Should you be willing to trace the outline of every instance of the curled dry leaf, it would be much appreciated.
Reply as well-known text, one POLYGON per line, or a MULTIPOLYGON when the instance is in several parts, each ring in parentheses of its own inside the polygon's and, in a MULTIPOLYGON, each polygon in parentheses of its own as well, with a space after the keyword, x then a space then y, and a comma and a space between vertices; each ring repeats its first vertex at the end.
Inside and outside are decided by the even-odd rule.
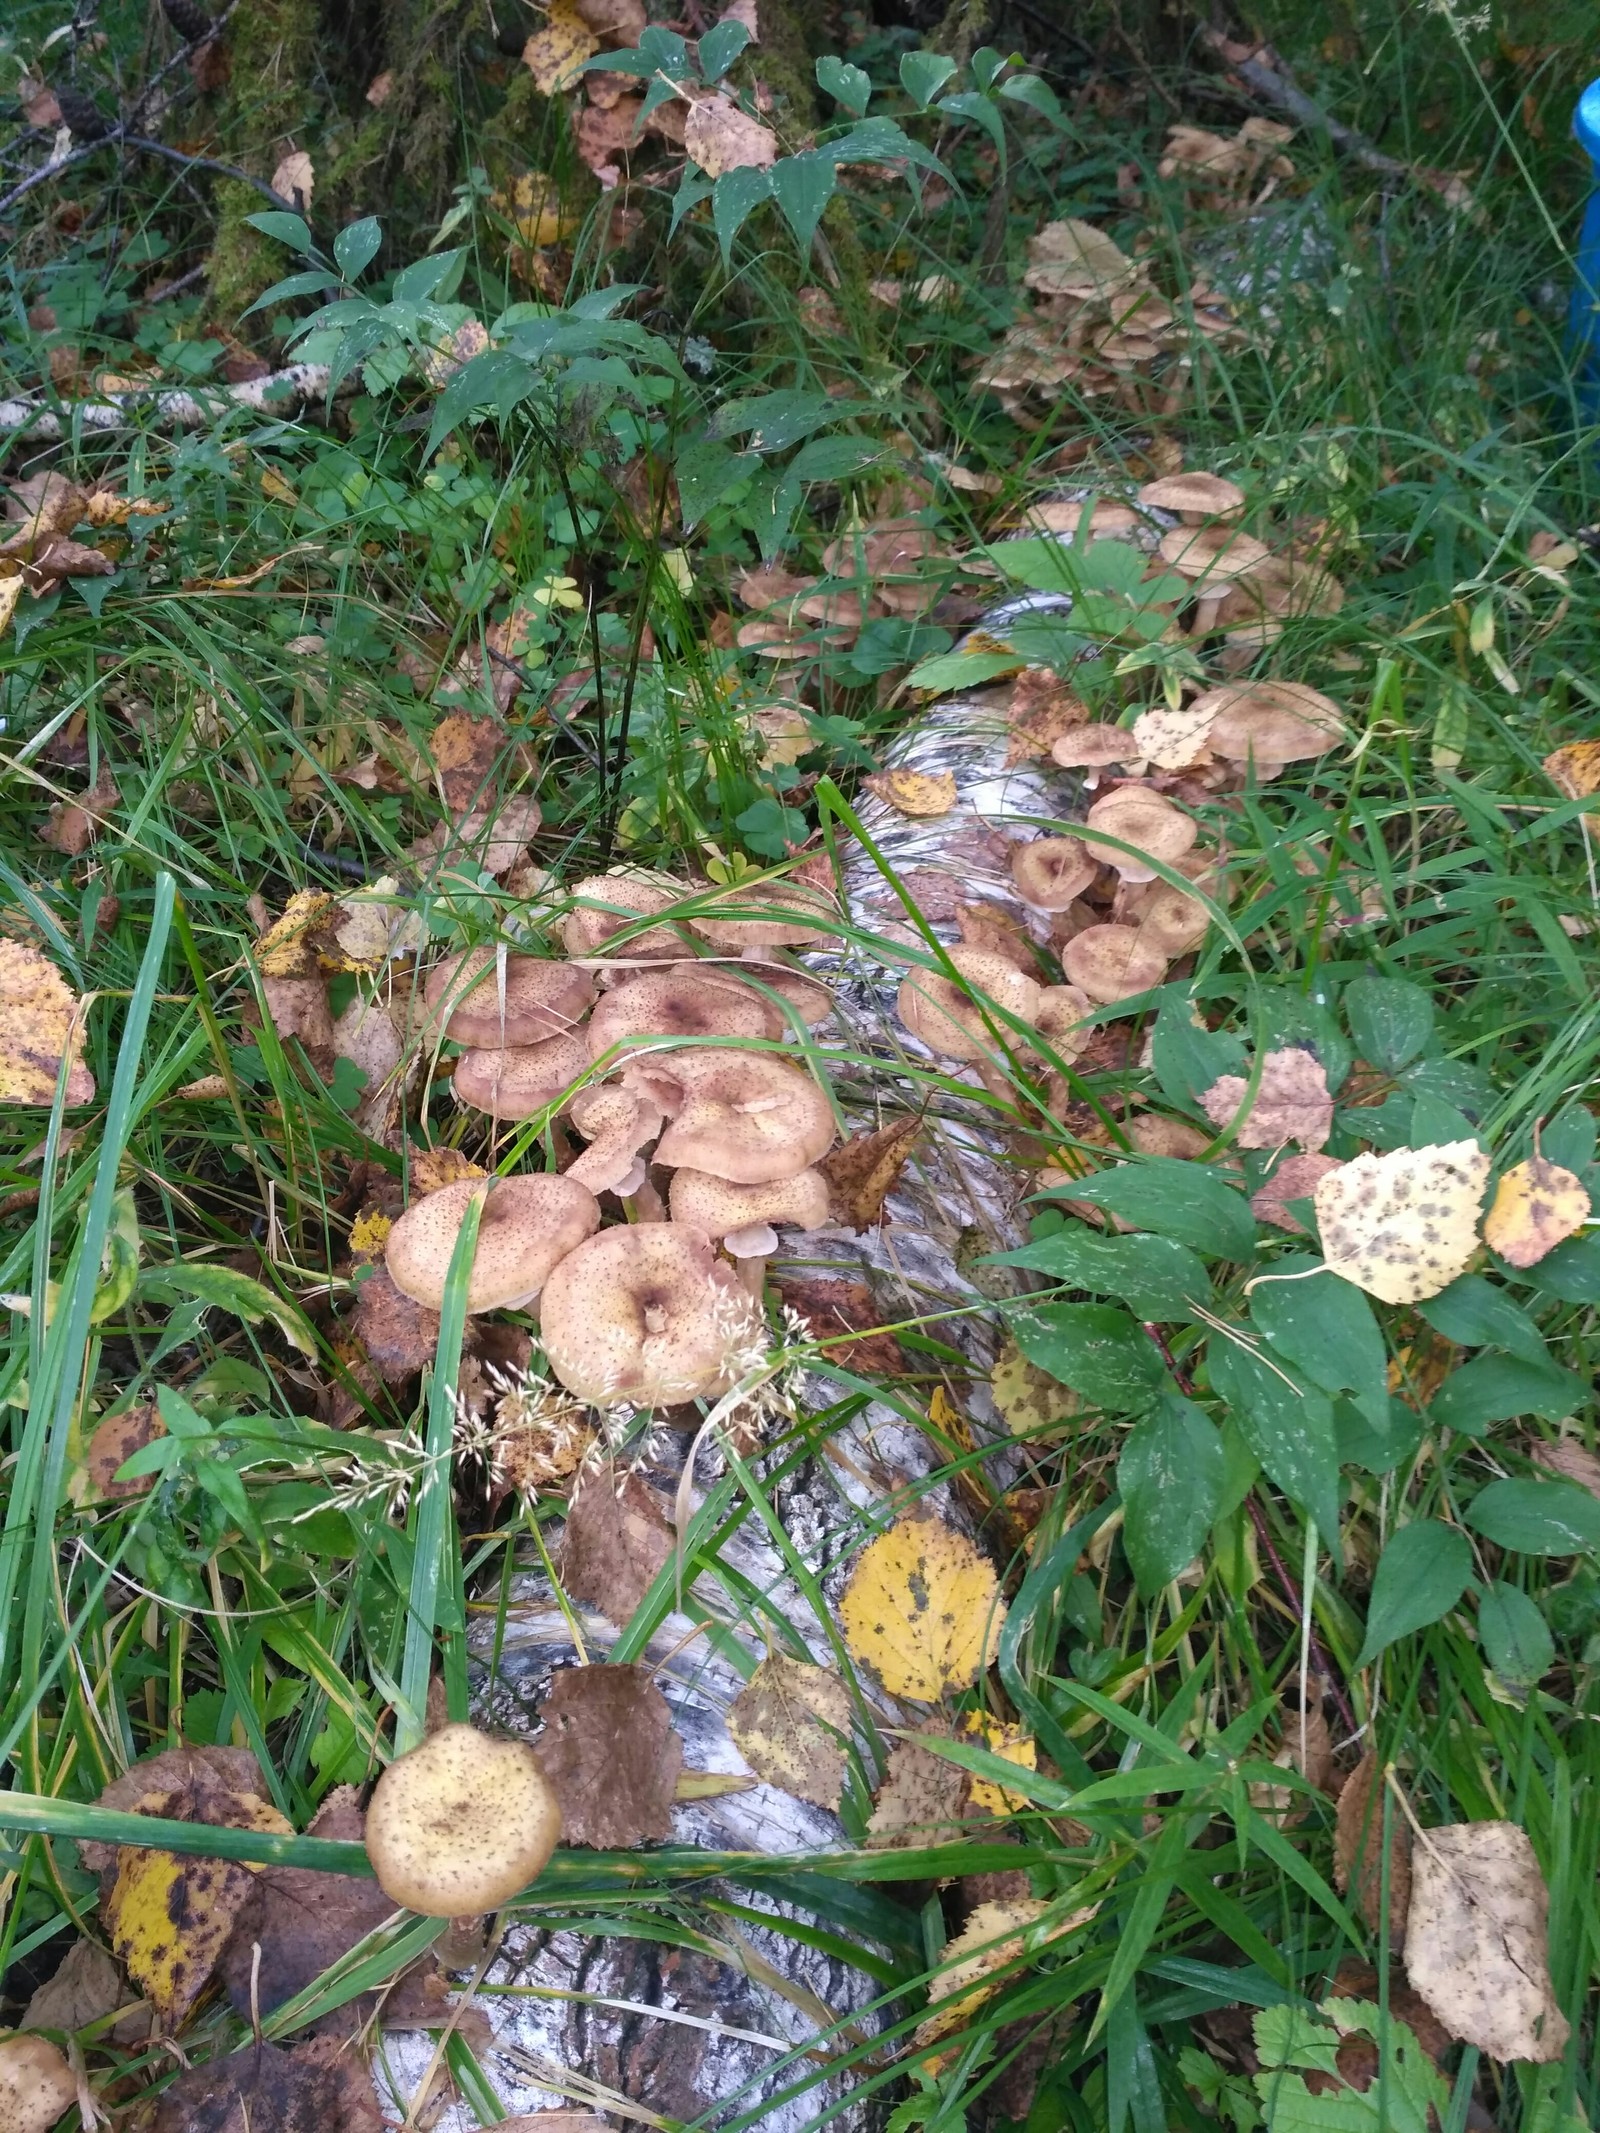
POLYGON ((82 856, 104 825, 106 817, 121 803, 121 794, 103 762, 94 784, 76 800, 57 802, 50 809, 40 841, 67 856, 82 856))
MULTIPOLYGON (((1384 1783, 1380 1759, 1369 1750, 1344 1782, 1338 1796, 1334 1850, 1335 1881, 1342 1894, 1355 1887, 1359 1911, 1370 1930, 1377 1934, 1382 1916, 1384 1865, 1383 1857, 1384 1783)), ((1388 1918, 1391 1950, 1399 1952, 1404 1945, 1411 1890, 1411 1835, 1405 1817, 1396 1808, 1390 1815, 1388 1918)))
POLYGON ((34 948, 18 940, 0 937, 0 1101, 48 1106, 54 1102, 62 1060, 68 1060, 65 1095, 68 1105, 85 1105, 95 1098, 95 1082, 80 1058, 85 1037, 79 1002, 54 967, 34 948))
MULTIPOLYGON (((1322 1064, 1309 1052, 1294 1046, 1266 1053, 1254 1102, 1237 1129, 1237 1143, 1245 1148, 1276 1148, 1293 1141, 1309 1152, 1321 1149, 1332 1129, 1333 1103, 1322 1064)), ((1213 1124, 1224 1130, 1232 1124, 1249 1087, 1245 1076, 1223 1076, 1201 1095, 1202 1106, 1213 1124)))
POLYGON ((670 1709, 647 1669, 637 1665, 590 1664, 558 1672, 542 1708, 543 1728, 535 1745, 539 1762, 559 1801, 564 1841, 604 1849, 625 1849, 670 1835, 672 1807, 682 1766, 682 1744, 672 1727, 670 1709))
POLYGON ((1327 1266, 1368 1293, 1394 1304, 1414 1303, 1439 1294, 1467 1268, 1478 1246, 1476 1223, 1490 1168, 1489 1158, 1472 1140, 1396 1150, 1381 1156, 1366 1153, 1328 1173, 1316 1184, 1314 1198, 1327 1266))
POLYGON ((809 1334, 817 1339, 823 1355, 863 1377, 893 1377, 905 1372, 905 1356, 894 1333, 883 1329, 883 1311, 867 1282, 827 1277, 786 1278, 777 1285, 784 1308, 796 1314, 809 1334))
POLYGON ((1319 1180, 1341 1166, 1335 1158, 1319 1153, 1309 1153, 1290 1157, 1277 1165, 1269 1179, 1251 1198, 1250 1205, 1256 1217, 1292 1234, 1304 1234, 1306 1227, 1290 1210, 1290 1203, 1301 1199, 1312 1200, 1319 1180))
POLYGON ((860 1233, 886 1221, 885 1201, 898 1183, 923 1124, 921 1115, 904 1117, 884 1127, 853 1136, 820 1160, 817 1166, 827 1179, 837 1215, 860 1233))
POLYGON ((949 813, 957 803, 957 784, 953 773, 943 772, 929 774, 906 769, 891 769, 865 778, 863 785, 877 797, 903 815, 915 818, 935 818, 949 813))
POLYGON ((762 1780, 831 1812, 838 1809, 842 1792, 853 1711, 849 1690, 837 1675, 819 1666, 774 1653, 759 1666, 728 1712, 729 1730, 744 1759, 762 1780))
MULTIPOLYGON (((1600 741, 1586 740, 1564 745, 1544 759, 1543 767, 1557 788, 1569 799, 1585 799, 1600 790, 1600 741)), ((1600 820, 1600 815, 1590 814, 1586 819, 1593 821, 1600 820)))
MULTIPOLYGON (((884 1780, 876 1795, 874 1810, 868 1826, 868 1847, 875 1849, 913 1848, 951 1841, 957 1836, 966 1775, 958 1765, 924 1746, 921 1739, 912 1737, 899 1740, 890 1751, 884 1780)), ((940 1725, 921 1729, 925 1735, 949 1739, 949 1731, 940 1725)))
POLYGON ((1537 1443, 1529 1446, 1529 1456, 1535 1464, 1564 1479, 1571 1481, 1600 1500, 1600 1458, 1583 1446, 1569 1439, 1563 1439, 1553 1443, 1537 1443))
POLYGON ((908 1514, 869 1544, 858 1560, 840 1604, 840 1619, 851 1655, 874 1672, 890 1694, 930 1701, 971 1686, 994 1659, 1006 1614, 994 1570, 966 1536, 932 1518, 908 1514))
POLYGON ((313 975, 319 968, 319 938, 338 917, 340 908, 335 898, 322 890, 300 890, 293 895, 281 916, 267 927, 255 944, 255 959, 264 978, 287 978, 313 975))
POLYGON ((1051 1905, 1030 1896, 978 1904, 961 1931, 946 1944, 940 1966, 928 1983, 929 2011, 914 2034, 917 2046, 927 2046, 961 2027, 1000 1983, 1000 1974, 1051 1942, 1091 1921, 1098 1907, 1092 1905, 1051 1918, 1051 1905))
POLYGON ((1537 1155, 1512 1167, 1503 1174, 1483 1223, 1484 1242, 1509 1264, 1520 1269, 1535 1265, 1588 1221, 1591 1205, 1588 1192, 1572 1172, 1537 1155))
POLYGON ((1424 1833, 1415 1850, 1405 1958, 1410 1983, 1452 2035, 1498 2060, 1556 2061, 1564 2054, 1570 2026, 1556 2002, 1548 1966, 1548 1892, 1531 1844, 1523 1829, 1504 1820, 1446 1825, 1424 1833))
POLYGON ((541 94, 552 97, 575 84, 582 62, 600 49, 600 42, 573 0, 550 0, 545 27, 528 38, 522 53, 523 64, 528 67, 541 94))
POLYGON ((271 183, 272 190, 303 214, 308 213, 311 207, 315 185, 315 174, 310 156, 303 151, 295 151, 282 158, 274 171, 271 183))
POLYGON ((685 118, 684 147, 690 159, 714 179, 733 169, 745 167, 765 168, 777 161, 778 141, 772 130, 744 113, 728 97, 718 94, 696 101, 685 118))

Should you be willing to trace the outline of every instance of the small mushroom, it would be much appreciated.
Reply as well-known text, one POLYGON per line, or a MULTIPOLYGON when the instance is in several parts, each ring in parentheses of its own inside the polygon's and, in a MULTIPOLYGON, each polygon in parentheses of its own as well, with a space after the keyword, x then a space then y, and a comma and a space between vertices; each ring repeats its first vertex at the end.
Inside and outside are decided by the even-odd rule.
POLYGON ((460 1918, 498 1910, 535 1880, 548 1862, 560 1837, 561 1819, 558 1798, 527 1741, 495 1739, 468 1724, 447 1724, 389 1764, 377 1782, 365 1818, 364 1843, 380 1889, 395 1904, 428 1917, 460 1918))
POLYGON ((1087 813, 1084 841, 1127 882, 1147 882, 1158 878, 1155 868, 1145 863, 1149 859, 1173 867, 1192 849, 1198 834, 1197 823, 1160 794, 1141 786, 1122 786, 1098 799, 1087 813), (1125 851, 1093 835, 1096 830, 1133 849, 1125 851))
POLYGON ((1145 992, 1162 981, 1168 960, 1131 925, 1101 924, 1087 928, 1068 942, 1062 954, 1062 966, 1069 982, 1098 1004, 1111 1004, 1145 992))
POLYGON ((1198 526, 1183 525, 1168 532, 1161 540, 1159 554, 1170 568, 1195 583, 1196 610, 1191 632, 1197 637, 1210 634, 1231 584, 1270 559, 1270 551, 1259 541, 1222 522, 1198 526))
POLYGON ((758 1185, 738 1184, 701 1170, 682 1168, 674 1174, 668 1198, 673 1221, 721 1240, 738 1267, 742 1285, 753 1295, 762 1293, 766 1260, 779 1244, 773 1225, 782 1224, 809 1231, 822 1227, 830 1217, 830 1193, 823 1173, 810 1167, 787 1179, 758 1185))
POLYGON ((541 1335, 552 1372, 575 1397, 594 1404, 652 1407, 719 1395, 730 1388, 730 1354, 755 1328, 756 1316, 732 1269, 718 1258, 706 1233, 670 1222, 615 1227, 592 1237, 560 1263, 547 1286, 541 1305, 541 1335))
POLYGON ((1064 910, 1093 882, 1099 866, 1079 839, 1044 836, 1012 847, 1011 870, 1014 883, 1025 902, 1035 909, 1052 912, 1064 910))
POLYGON ((1147 483, 1137 491, 1137 501, 1143 506, 1176 514, 1184 525, 1193 526, 1212 521, 1230 521, 1243 511, 1246 501, 1244 492, 1222 477, 1201 472, 1193 472, 1166 476, 1147 483))
POLYGON ((574 907, 562 923, 563 944, 570 957, 583 958, 609 955, 629 959, 651 959, 683 954, 686 938, 677 926, 650 928, 631 936, 619 946, 611 946, 615 936, 629 926, 667 910, 686 893, 684 887, 665 874, 651 870, 620 868, 580 880, 570 891, 574 907))
POLYGON ((1139 760, 1139 750, 1132 734, 1125 729, 1107 724, 1091 722, 1077 727, 1056 739, 1051 746, 1052 758, 1062 767, 1083 769, 1093 772, 1119 767, 1139 760))
POLYGON ((718 895, 711 907, 689 920, 695 932, 715 945, 740 948, 797 945, 818 946, 838 932, 839 912, 835 900, 822 890, 794 880, 761 880, 731 885, 718 895))
POLYGON ((958 943, 947 951, 950 961, 978 999, 940 972, 916 967, 902 980, 897 999, 897 1015, 908 1031, 936 1054, 961 1061, 988 1064, 1007 1037, 1005 1023, 980 1004, 987 1000, 1030 1026, 1037 1016, 1043 987, 996 951, 958 943))
MULTIPOLYGON (((1146 884, 1135 885, 1114 906, 1114 920, 1136 925, 1143 940, 1165 958, 1177 958, 1200 944, 1210 926, 1210 915, 1198 898, 1160 879, 1146 884)), ((1215 880, 1206 879, 1203 884, 1208 894, 1216 895, 1215 880)))
POLYGON ((588 1024, 589 1053, 596 1062, 614 1052, 625 1052, 657 1037, 696 1038, 720 1037, 771 1040, 783 1035, 784 1024, 778 1011, 753 990, 702 972, 691 962, 647 973, 602 996, 588 1024))
POLYGON ((1046 987, 1042 989, 1035 1027, 1040 1036, 1046 1039, 1053 1052, 1069 1063, 1081 1054, 1088 1044, 1091 1033, 1083 1024, 1093 1012, 1094 1004, 1083 990, 1073 984, 1046 987))
POLYGON ((590 1070, 589 1046, 580 1032, 561 1034, 531 1045, 469 1049, 456 1062, 451 1083, 458 1102, 503 1120, 517 1121, 533 1116, 555 1103, 590 1070))
MULTIPOLYGON (((539 1173, 492 1180, 481 1213, 476 1252, 468 1283, 468 1313, 521 1308, 539 1294, 553 1268, 599 1226, 600 1211, 592 1191, 566 1176, 539 1173)), ((405 1295, 434 1310, 440 1309, 457 1237, 472 1195, 483 1190, 483 1181, 470 1179, 441 1189, 416 1202, 395 1222, 385 1244, 385 1264, 394 1283, 405 1295)))
POLYGON ((681 1051, 632 1060, 624 1069, 624 1086, 652 1097, 671 1120, 656 1149, 656 1162, 671 1168, 690 1167, 745 1184, 763 1184, 795 1176, 826 1152, 835 1137, 835 1121, 827 1095, 808 1073, 776 1055, 727 1049, 681 1051))
POLYGON ((663 1112, 646 1095, 616 1087, 588 1089, 575 1099, 570 1113, 574 1127, 590 1144, 567 1168, 564 1175, 596 1193, 609 1190, 628 1197, 638 1193, 646 1175, 638 1152, 660 1128, 663 1112))
POLYGON ((1126 539, 1129 535, 1145 531, 1144 521, 1124 503, 1101 497, 1090 497, 1079 500, 1048 499, 1030 507, 1024 512, 1022 523, 1028 529, 1076 538, 1086 519, 1090 538, 1126 539))
POLYGON ((1227 760, 1254 764, 1258 776, 1269 779, 1288 763, 1316 758, 1344 741, 1346 734, 1343 716, 1336 702, 1305 684, 1260 680, 1225 686, 1196 699, 1195 709, 1214 711, 1208 742, 1213 754, 1227 760))
POLYGON ((498 951, 493 947, 469 949, 440 963, 429 976, 424 995, 431 1030, 473 1049, 528 1046, 574 1029, 594 1000, 594 983, 590 974, 566 962, 509 954, 504 958, 503 991, 498 951))
POLYGON ((46 2133, 79 2098, 78 2082, 61 2051, 44 2037, 24 2032, 0 2042, 0 2133, 46 2133))

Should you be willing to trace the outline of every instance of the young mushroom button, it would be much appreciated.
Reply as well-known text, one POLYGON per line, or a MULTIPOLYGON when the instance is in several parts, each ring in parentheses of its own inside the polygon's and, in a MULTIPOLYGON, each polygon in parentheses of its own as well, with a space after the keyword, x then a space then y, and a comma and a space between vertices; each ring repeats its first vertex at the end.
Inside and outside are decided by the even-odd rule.
POLYGON ((546 1286, 540 1309, 541 1336, 551 1369, 562 1385, 580 1400, 602 1405, 626 1404, 649 1407, 720 1395, 730 1388, 730 1360, 755 1322, 751 1302, 704 1232, 670 1223, 645 1223, 606 1230, 588 1240, 559 1264, 546 1286))
POLYGON ((365 1847, 381 1890, 395 1904, 429 1917, 465 1917, 497 1910, 526 1888, 546 1866, 560 1836, 560 1806, 531 1746, 522 1741, 494 1739, 465 1724, 449 1724, 391 1763, 379 1779, 365 1817, 365 1847))
MULTIPOLYGON (((481 1212, 476 1251, 468 1283, 468 1313, 521 1308, 539 1294, 554 1267, 599 1226, 599 1207, 591 1190, 563 1175, 531 1174, 491 1181, 481 1212)), ((414 1203, 392 1227, 385 1246, 385 1264, 397 1288, 418 1303, 439 1310, 456 1243, 471 1197, 484 1189, 484 1180, 467 1180, 443 1188, 414 1203)))
POLYGON ((495 948, 472 949, 445 960, 431 972, 424 994, 431 1030, 469 1047, 496 1048, 532 1045, 573 1029, 594 1000, 594 982, 589 973, 569 963, 514 955, 505 957, 503 987, 495 948))
POLYGON ((627 1088, 653 1097, 670 1121, 658 1144, 655 1161, 670 1168, 690 1167, 744 1184, 762 1184, 793 1176, 826 1154, 835 1136, 834 1114, 827 1095, 805 1071, 770 1053, 747 1053, 730 1049, 677 1051, 629 1062, 622 1077, 627 1088))

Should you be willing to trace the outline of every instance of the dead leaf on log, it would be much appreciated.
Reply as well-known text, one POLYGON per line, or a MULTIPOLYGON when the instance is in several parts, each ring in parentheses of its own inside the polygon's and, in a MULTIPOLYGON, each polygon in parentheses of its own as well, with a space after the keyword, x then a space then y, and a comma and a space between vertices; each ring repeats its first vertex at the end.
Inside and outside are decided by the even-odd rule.
MULTIPOLYGON (((252 1885, 238 1913, 221 1961, 221 1976, 236 2014, 250 2018, 253 1992, 260 2014, 266 2015, 299 1993, 393 1912, 393 1907, 373 1880, 311 1869, 269 1865, 250 1877, 252 1885)), ((355 1787, 343 1786, 330 1793, 307 1831, 312 1836, 360 1843, 364 1821, 355 1787)), ((353 2025, 360 2017, 352 2002, 344 2011, 353 2025)))
POLYGON ((570 1598, 591 1605, 619 1628, 627 1625, 673 1551, 672 1531, 656 1499, 639 1477, 608 1464, 585 1476, 571 1502, 562 1541, 559 1566, 563 1585, 570 1598))
POLYGON ((289 2051, 267 2042, 252 2044, 220 2061, 195 2066, 182 2073, 163 2093, 150 2133, 284 2133, 383 2133, 384 2123, 368 2074, 350 2046, 334 2038, 315 2038, 289 2051))
POLYGON ((882 1329, 883 1313, 869 1286, 863 1281, 819 1277, 786 1279, 777 1284, 784 1307, 793 1311, 820 1342, 823 1355, 862 1376, 893 1377, 905 1371, 905 1358, 895 1335, 882 1329), (858 1337, 829 1340, 828 1335, 852 1335, 858 1337))
POLYGON ((827 1810, 836 1811, 841 1801, 853 1715, 850 1693, 839 1676, 819 1666, 774 1653, 762 1663, 729 1709, 728 1728, 743 1757, 762 1780, 827 1810))
POLYGON ((827 1180, 838 1216, 860 1233, 887 1220, 884 1204, 901 1176, 923 1123, 920 1115, 905 1117, 875 1131, 854 1135, 817 1163, 827 1180))
POLYGON ((591 1664, 558 1672, 541 1709, 543 1726, 534 1751, 560 1802, 563 1841, 607 1850, 625 1849, 670 1835, 672 1806, 682 1765, 682 1744, 672 1726, 669 1705, 646 1668, 636 1665, 591 1664))
MULTIPOLYGON (((884 1780, 877 1793, 867 1836, 868 1848, 914 1848, 953 1840, 958 1833, 966 1774, 954 1763, 932 1752, 914 1737, 899 1740, 890 1751, 884 1780)), ((922 1730, 944 1740, 952 1737, 948 1727, 935 1724, 922 1730)))

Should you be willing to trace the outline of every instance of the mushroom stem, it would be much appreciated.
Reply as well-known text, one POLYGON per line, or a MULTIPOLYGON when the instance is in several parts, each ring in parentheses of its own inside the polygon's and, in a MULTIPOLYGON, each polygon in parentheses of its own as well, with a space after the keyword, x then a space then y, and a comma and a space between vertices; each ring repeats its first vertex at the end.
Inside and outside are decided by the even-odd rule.
POLYGON ((764 1296, 767 1261, 778 1245, 777 1233, 769 1224, 757 1222, 728 1232, 723 1239, 725 1248, 734 1260, 739 1281, 746 1293, 760 1303, 764 1296))

